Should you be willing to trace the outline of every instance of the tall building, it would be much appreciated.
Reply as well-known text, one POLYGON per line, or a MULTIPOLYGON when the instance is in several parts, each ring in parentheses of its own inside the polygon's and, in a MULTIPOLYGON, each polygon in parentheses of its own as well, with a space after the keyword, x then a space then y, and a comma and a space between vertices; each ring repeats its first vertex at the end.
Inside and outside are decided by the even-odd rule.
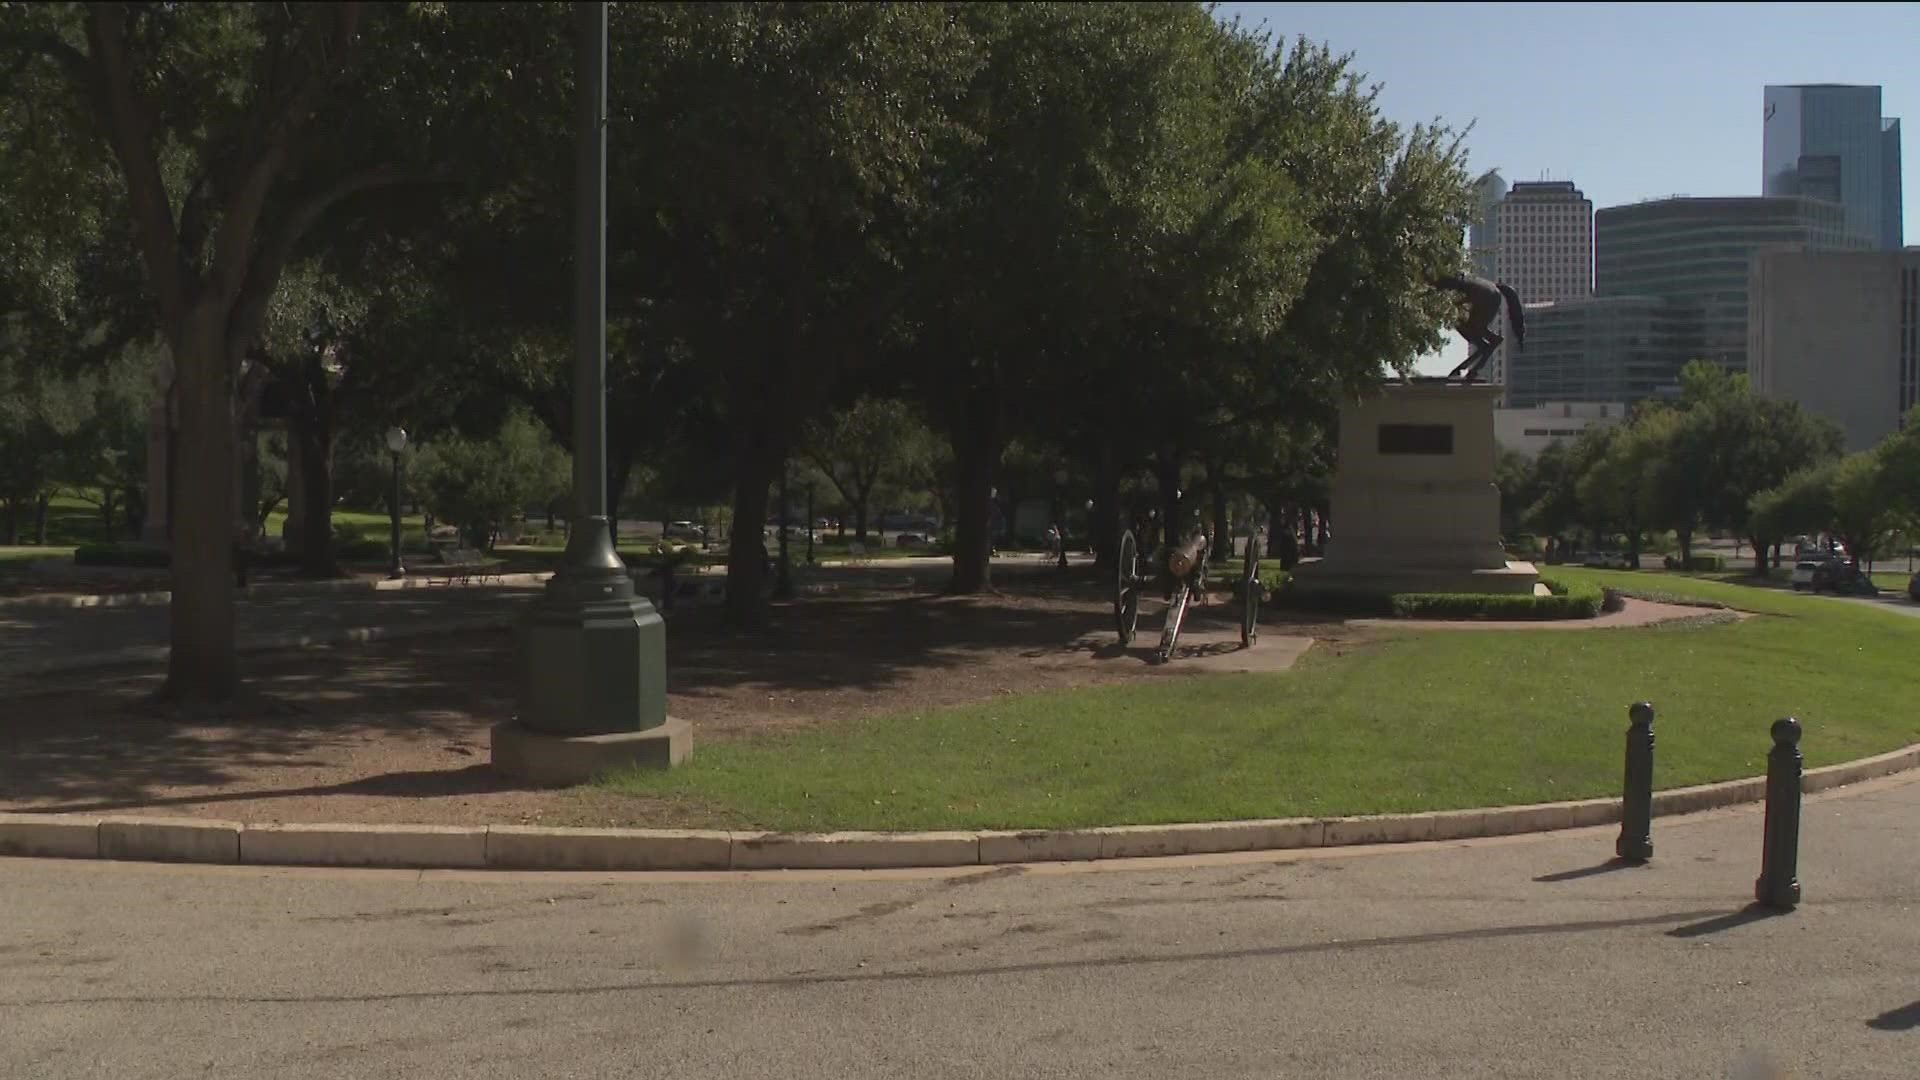
POLYGON ((1473 184, 1477 201, 1475 218, 1470 222, 1468 242, 1471 268, 1475 275, 1490 279, 1496 278, 1498 272, 1497 251, 1497 228, 1500 206, 1509 189, 1507 183, 1495 169, 1485 173, 1473 184))
POLYGON ((1880 86, 1803 84, 1764 87, 1763 194, 1770 196, 1805 196, 1844 205, 1848 229, 1879 249, 1898 249, 1902 243, 1899 121, 1881 117, 1882 93, 1880 86))
POLYGON ((1849 231, 1841 204, 1802 197, 1727 197, 1723 198, 1672 198, 1602 209, 1596 215, 1596 295, 1608 297, 1656 297, 1690 309, 1700 331, 1688 354, 1670 357, 1674 373, 1689 359, 1708 358, 1737 373, 1747 370, 1749 279, 1753 257, 1761 251, 1789 248, 1816 250, 1860 250, 1871 245, 1849 231))
MULTIPOLYGON (((1570 181, 1522 182, 1513 184, 1497 206, 1495 216, 1495 272, 1488 276, 1512 286, 1524 305, 1582 299, 1592 295, 1593 203, 1570 181)), ((1483 371, 1488 382, 1504 385, 1513 345, 1508 342, 1495 351, 1483 371)))
POLYGON ((1751 286, 1750 373, 1756 393, 1796 401, 1811 414, 1832 420, 1844 431, 1848 451, 1865 450, 1899 429, 1903 418, 1920 400, 1920 247, 1898 251, 1846 252, 1767 252, 1756 258, 1751 286))
POLYGON ((1514 183, 1498 208, 1497 278, 1513 287, 1526 304, 1582 299, 1593 294, 1592 266, 1594 233, 1593 204, 1571 181, 1514 183))
POLYGON ((1505 391, 1508 407, 1522 409, 1553 403, 1630 403, 1678 394, 1678 369, 1697 351, 1700 334, 1699 316, 1693 307, 1658 297, 1629 295, 1598 297, 1526 307, 1526 347, 1512 354, 1505 391))

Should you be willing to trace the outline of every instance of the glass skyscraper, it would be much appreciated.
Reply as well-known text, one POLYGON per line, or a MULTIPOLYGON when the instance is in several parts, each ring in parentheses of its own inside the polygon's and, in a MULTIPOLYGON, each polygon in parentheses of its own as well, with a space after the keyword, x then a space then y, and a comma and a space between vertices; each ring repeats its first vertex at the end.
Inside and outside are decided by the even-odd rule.
POLYGON ((1763 193, 1768 196, 1801 196, 1842 204, 1848 229, 1877 248, 1890 250, 1902 247, 1901 180, 1898 120, 1881 116, 1882 92, 1879 86, 1808 84, 1764 87, 1763 193))
POLYGON ((1749 283, 1753 258, 1760 252, 1785 248, 1812 250, 1860 250, 1874 246, 1849 230, 1842 205, 1814 198, 1731 197, 1727 198, 1673 198, 1602 209, 1596 215, 1596 293, 1601 296, 1652 296, 1689 308, 1698 320, 1698 338, 1687 343, 1687 352, 1671 358, 1673 372, 1692 358, 1711 359, 1734 373, 1747 371, 1749 283))

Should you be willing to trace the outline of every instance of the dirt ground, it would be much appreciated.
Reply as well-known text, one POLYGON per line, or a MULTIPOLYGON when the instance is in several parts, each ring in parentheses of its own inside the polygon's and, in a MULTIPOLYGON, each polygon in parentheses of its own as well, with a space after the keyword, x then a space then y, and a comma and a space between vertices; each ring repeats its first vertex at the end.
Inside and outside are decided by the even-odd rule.
MULTIPOLYGON (((241 699, 218 710, 182 715, 151 704, 159 673, 123 670, 62 677, 63 686, 0 689, 0 810, 178 815, 256 822, 524 823, 666 827, 715 817, 679 802, 590 791, 541 791, 517 787, 489 769, 489 728, 512 714, 517 666, 512 634, 504 630, 254 656, 245 661, 248 686, 241 699)), ((672 615, 668 628, 669 712, 693 722, 696 749, 745 735, 862 716, 898 714, 1015 694, 1150 678, 1197 677, 1252 657, 1282 668, 1307 647, 1338 652, 1363 645, 1395 625, 1268 613, 1253 654, 1239 651, 1236 607, 1221 600, 1195 610, 1189 621, 1190 653, 1166 666, 1146 662, 1159 627, 1158 604, 1144 611, 1134 648, 1119 647, 1109 607, 1094 586, 1024 584, 994 596, 956 598, 894 590, 812 597, 776 607, 766 630, 741 635, 722 628, 717 608, 691 608, 672 615)), ((1638 625, 1659 618, 1699 617, 1699 610, 1633 603, 1627 611, 1583 625, 1638 625)))
MULTIPOLYGON (((157 672, 89 673, 84 685, 14 694, 0 703, 0 809, 183 815, 252 822, 333 821, 667 826, 690 820, 687 809, 668 802, 584 791, 560 792, 518 789, 488 768, 488 729, 512 714, 517 669, 511 632, 494 631, 257 656, 247 660, 248 689, 242 699, 217 711, 180 716, 151 705, 157 672)), ((766 631, 737 635, 721 627, 716 608, 675 613, 668 630, 669 712, 694 724, 695 747, 762 732, 857 716, 891 714, 1057 688, 1199 674, 1204 664, 1149 665, 1145 655, 1158 614, 1145 612, 1136 649, 1121 649, 1097 590, 1025 585, 1019 591, 969 599, 889 591, 812 598, 776 608, 766 631)), ((1319 620, 1267 619, 1258 649, 1281 650, 1290 634, 1337 646, 1370 633, 1319 620)), ((1189 624, 1196 639, 1237 636, 1237 609, 1218 603, 1197 610, 1189 624)))

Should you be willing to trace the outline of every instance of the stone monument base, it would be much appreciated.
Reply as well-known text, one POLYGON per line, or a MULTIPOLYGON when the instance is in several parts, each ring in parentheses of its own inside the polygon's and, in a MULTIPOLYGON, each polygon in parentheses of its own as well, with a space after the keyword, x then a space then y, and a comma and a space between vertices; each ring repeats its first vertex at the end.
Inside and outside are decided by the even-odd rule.
POLYGON ((663 724, 639 731, 584 735, 559 735, 532 731, 508 721, 491 728, 492 767, 511 777, 541 787, 562 787, 585 783, 610 771, 627 768, 666 769, 679 764, 691 754, 691 727, 685 720, 668 717, 663 724))
POLYGON ((1408 593, 1448 593, 1534 595, 1540 575, 1531 562, 1507 561, 1502 568, 1460 569, 1437 567, 1374 567, 1346 570, 1322 560, 1305 560, 1294 571, 1288 587, 1302 593, 1329 592, 1389 595, 1408 593))

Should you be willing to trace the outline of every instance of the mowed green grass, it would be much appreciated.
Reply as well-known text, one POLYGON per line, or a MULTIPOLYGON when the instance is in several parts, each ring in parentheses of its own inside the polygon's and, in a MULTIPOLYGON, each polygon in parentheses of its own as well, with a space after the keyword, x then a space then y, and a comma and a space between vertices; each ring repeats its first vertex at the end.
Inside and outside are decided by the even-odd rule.
POLYGON ((1760 614, 1741 622, 1632 629, 1405 632, 1340 656, 1315 649, 1289 674, 1176 677, 834 724, 804 732, 701 746, 687 765, 670 773, 628 774, 604 781, 615 790, 669 797, 686 820, 784 830, 1058 827, 1449 809, 1617 794, 1628 704, 1646 698, 1658 707, 1656 783, 1668 787, 1762 774, 1771 721, 1792 714, 1804 722, 1809 767, 1856 758, 1920 741, 1920 716, 1913 708, 1914 668, 1920 653, 1920 620, 1853 604, 1683 577, 1555 568, 1564 577, 1716 600, 1760 614))

